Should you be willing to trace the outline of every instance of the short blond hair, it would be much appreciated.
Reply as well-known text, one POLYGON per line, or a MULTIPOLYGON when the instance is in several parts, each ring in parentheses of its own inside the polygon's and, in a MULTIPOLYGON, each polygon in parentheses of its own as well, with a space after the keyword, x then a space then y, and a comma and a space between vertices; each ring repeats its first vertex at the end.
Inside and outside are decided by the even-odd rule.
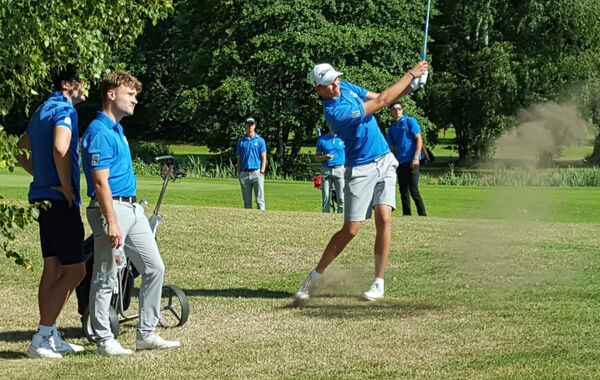
POLYGON ((102 102, 104 105, 107 101, 107 91, 115 89, 122 85, 130 88, 134 88, 139 94, 142 89, 142 83, 134 76, 124 71, 114 71, 104 77, 101 84, 100 89, 102 98, 102 102))

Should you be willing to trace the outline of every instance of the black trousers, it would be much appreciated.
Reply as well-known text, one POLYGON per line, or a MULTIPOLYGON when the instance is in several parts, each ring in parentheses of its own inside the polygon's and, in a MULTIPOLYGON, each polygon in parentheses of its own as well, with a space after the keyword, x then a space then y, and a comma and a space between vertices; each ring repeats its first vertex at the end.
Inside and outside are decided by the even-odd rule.
POLYGON ((418 215, 422 216, 426 216, 426 209, 418 188, 419 176, 420 176, 419 167, 413 167, 411 162, 399 164, 397 171, 397 176, 401 198, 403 215, 411 215, 411 209, 410 196, 414 200, 417 210, 418 215))

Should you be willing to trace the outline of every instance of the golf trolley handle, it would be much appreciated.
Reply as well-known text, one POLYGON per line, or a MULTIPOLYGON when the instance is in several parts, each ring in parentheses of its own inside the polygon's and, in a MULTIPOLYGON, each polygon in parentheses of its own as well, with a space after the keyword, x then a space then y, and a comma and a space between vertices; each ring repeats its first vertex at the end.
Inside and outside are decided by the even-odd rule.
POLYGON ((170 155, 165 155, 163 156, 159 156, 154 159, 159 163, 164 163, 167 165, 167 169, 166 173, 161 173, 161 176, 163 176, 164 180, 162 188, 157 202, 154 210, 154 214, 158 214, 169 180, 173 174, 174 166, 174 157, 170 155))

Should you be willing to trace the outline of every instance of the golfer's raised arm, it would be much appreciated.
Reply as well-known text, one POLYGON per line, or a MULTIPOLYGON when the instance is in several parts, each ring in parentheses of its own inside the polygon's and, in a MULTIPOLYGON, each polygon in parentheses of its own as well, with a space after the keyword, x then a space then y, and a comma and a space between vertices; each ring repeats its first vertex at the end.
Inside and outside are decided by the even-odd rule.
MULTIPOLYGON (((378 96, 363 103, 365 116, 372 114, 401 97, 411 92, 410 84, 413 79, 422 75, 427 71, 428 67, 427 61, 421 61, 401 77, 399 81, 380 93, 378 96)), ((365 97, 369 99, 369 94, 365 97)))

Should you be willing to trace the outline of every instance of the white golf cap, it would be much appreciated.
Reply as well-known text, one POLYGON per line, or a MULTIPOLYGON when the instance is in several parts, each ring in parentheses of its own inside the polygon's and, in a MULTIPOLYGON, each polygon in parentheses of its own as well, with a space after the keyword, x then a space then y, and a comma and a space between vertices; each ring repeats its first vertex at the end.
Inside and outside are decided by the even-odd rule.
POLYGON ((325 85, 326 86, 331 84, 338 76, 343 75, 342 73, 336 71, 330 64, 326 63, 318 64, 312 69, 310 75, 310 80, 313 86, 325 85))

